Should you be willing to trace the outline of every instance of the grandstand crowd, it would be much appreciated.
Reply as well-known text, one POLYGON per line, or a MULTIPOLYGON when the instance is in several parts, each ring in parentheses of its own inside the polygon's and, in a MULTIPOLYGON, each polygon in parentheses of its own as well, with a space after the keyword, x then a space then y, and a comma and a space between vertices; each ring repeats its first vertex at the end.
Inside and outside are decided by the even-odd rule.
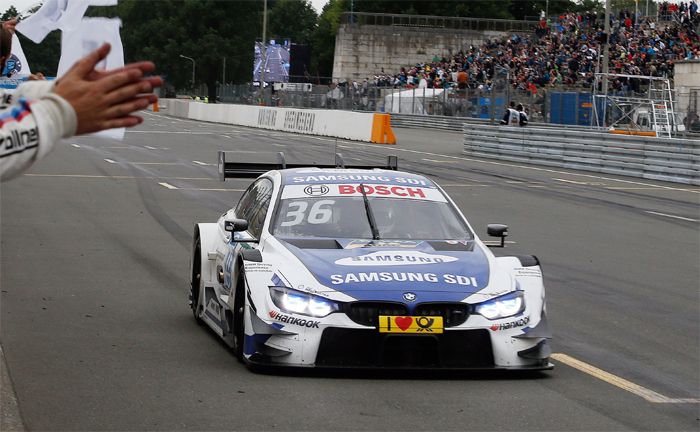
MULTIPOLYGON (((593 84, 602 42, 605 38, 604 27, 604 16, 593 13, 575 14, 566 12, 552 22, 545 21, 543 16, 539 26, 529 35, 514 35, 498 40, 488 40, 480 46, 469 46, 448 58, 435 57, 430 61, 401 68, 397 74, 377 74, 370 84, 408 88, 450 88, 491 90, 497 75, 504 76, 513 88, 537 93, 540 88, 559 85, 589 87, 593 84)), ((623 10, 611 17, 610 36, 610 73, 664 77, 672 77, 674 62, 683 59, 700 59, 700 40, 697 33, 700 17, 696 1, 679 3, 660 3, 658 19, 644 18, 638 20, 634 12, 623 10)), ((615 82, 619 87, 635 85, 635 80, 615 82)))

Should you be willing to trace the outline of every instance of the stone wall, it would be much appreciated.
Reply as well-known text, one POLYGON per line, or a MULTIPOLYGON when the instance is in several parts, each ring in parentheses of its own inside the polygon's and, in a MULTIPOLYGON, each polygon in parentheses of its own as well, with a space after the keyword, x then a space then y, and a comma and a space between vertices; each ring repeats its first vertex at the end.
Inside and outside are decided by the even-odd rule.
POLYGON ((679 112, 681 122, 689 112, 694 112, 699 115, 700 107, 700 60, 681 60, 674 63, 674 87, 676 95, 676 105, 675 110, 679 112))
POLYGON ((357 25, 342 24, 336 37, 333 73, 333 79, 341 81, 347 79, 363 79, 384 72, 388 74, 398 73, 401 67, 432 60, 434 56, 448 56, 471 44, 479 45, 487 39, 500 38, 509 34, 505 32, 495 31, 458 30, 439 28, 428 28, 400 26, 357 25))

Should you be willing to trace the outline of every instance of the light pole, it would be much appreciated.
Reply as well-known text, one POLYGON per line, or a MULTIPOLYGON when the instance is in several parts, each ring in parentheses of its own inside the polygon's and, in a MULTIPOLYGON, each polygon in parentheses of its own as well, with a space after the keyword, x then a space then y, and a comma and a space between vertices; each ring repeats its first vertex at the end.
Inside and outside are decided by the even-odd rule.
POLYGON ((267 49, 266 42, 267 20, 267 0, 264 0, 263 18, 262 39, 261 62, 262 66, 260 76, 260 104, 264 106, 264 100, 265 94, 264 90, 265 76, 266 62, 267 64, 266 53, 267 49))
POLYGON ((192 61, 192 88, 194 92, 195 86, 195 61, 193 58, 182 55, 179 56, 182 58, 184 58, 189 60, 192 61))

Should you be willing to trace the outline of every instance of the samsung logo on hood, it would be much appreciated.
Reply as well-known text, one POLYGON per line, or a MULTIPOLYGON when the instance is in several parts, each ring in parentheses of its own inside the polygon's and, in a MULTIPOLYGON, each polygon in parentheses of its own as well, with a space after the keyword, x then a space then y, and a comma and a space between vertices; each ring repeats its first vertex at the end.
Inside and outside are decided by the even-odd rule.
POLYGON ((457 261, 457 258, 443 255, 430 254, 418 251, 382 251, 358 256, 348 257, 336 260, 334 264, 346 266, 387 266, 408 265, 431 264, 437 264, 457 261))

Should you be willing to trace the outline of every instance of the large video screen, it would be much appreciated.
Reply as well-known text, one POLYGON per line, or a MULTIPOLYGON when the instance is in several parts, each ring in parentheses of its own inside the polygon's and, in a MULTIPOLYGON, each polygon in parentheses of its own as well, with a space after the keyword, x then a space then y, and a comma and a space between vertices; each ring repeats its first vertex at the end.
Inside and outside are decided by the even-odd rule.
POLYGON ((261 79, 261 73, 263 66, 263 49, 265 49, 264 81, 269 82, 289 82, 290 58, 290 48, 291 44, 289 40, 285 39, 283 43, 279 44, 274 40, 270 40, 270 43, 263 46, 263 42, 255 42, 253 81, 259 82, 261 79))

